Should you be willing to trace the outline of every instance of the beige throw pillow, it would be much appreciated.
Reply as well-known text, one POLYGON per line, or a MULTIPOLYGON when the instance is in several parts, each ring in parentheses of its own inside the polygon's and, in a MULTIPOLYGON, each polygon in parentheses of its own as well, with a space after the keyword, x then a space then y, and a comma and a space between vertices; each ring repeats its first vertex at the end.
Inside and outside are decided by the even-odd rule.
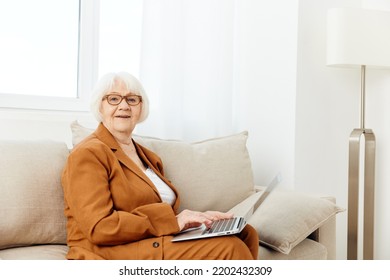
POLYGON ((203 211, 212 210, 226 211, 252 194, 254 185, 251 163, 246 146, 247 136, 247 132, 237 134, 220 138, 209 139, 201 142, 192 143, 188 143, 181 141, 175 141, 156 139, 144 137, 134 137, 139 143, 149 148, 158 154, 162 159, 164 166, 165 175, 179 190, 182 202, 181 208, 203 211))
POLYGON ((60 180, 63 167, 69 152, 66 144, 49 141, 0 141, 0 237, 0 249, 33 244, 66 244, 66 219, 64 215, 64 206, 63 193, 60 180))
MULTIPOLYGON (((180 192, 181 200, 181 209, 189 209, 202 211, 209 210, 213 210, 226 211, 252 194, 254 185, 251 163, 246 144, 248 136, 248 132, 242 132, 237 134, 219 138, 209 139, 204 141, 193 143, 188 143, 183 141, 167 140, 149 137, 139 136, 134 136, 135 141, 150 149, 160 156, 163 162, 166 177, 171 181, 180 192)), ((75 145, 92 132, 92 129, 85 128, 76 122, 71 125, 73 136, 73 144, 75 145)))
POLYGON ((94 132, 95 129, 87 128, 79 124, 78 121, 73 121, 70 126, 71 127, 72 135, 72 141, 73 147, 77 145, 79 143, 85 138, 89 135, 94 132))
POLYGON ((317 229, 338 213, 346 210, 327 199, 305 194, 295 191, 288 191, 274 190, 260 206, 249 220, 249 223, 255 227, 259 235, 261 243, 273 249, 285 254, 289 254, 292 249, 317 229))

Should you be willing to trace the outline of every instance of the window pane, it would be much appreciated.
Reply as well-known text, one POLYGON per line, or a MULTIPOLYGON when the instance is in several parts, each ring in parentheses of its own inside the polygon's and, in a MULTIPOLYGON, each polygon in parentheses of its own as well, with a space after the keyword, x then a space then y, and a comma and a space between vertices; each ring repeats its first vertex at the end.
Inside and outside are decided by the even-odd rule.
POLYGON ((126 71, 138 77, 139 70, 141 42, 142 20, 142 0, 101 0, 100 12, 99 57, 99 68, 98 75, 100 76, 108 72, 126 71))
POLYGON ((78 37, 79 11, 79 0, 10 0, 0 2, 0 88, 0 93, 49 96, 68 97, 77 97, 78 37))

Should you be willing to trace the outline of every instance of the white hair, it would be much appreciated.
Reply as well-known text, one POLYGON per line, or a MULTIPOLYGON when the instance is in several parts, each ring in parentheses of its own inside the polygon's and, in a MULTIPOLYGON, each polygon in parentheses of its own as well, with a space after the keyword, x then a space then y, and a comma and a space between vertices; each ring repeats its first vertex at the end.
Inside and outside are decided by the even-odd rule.
POLYGON ((116 73, 112 72, 106 74, 100 78, 92 92, 91 98, 91 102, 90 106, 92 114, 94 115, 98 122, 101 122, 102 120, 100 109, 103 97, 113 89, 115 82, 123 82, 126 86, 127 91, 142 97, 141 107, 142 105, 141 114, 138 123, 144 121, 147 117, 149 113, 149 101, 142 85, 137 78, 130 74, 126 72, 118 72, 116 73))

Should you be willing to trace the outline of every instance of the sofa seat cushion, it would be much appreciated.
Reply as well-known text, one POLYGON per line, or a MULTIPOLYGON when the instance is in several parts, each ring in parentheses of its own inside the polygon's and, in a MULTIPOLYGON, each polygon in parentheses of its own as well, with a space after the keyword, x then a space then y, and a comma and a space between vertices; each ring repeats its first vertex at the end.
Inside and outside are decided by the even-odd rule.
POLYGON ((0 259, 7 260, 66 260, 66 255, 68 251, 68 247, 65 245, 36 245, 34 246, 19 247, 0 250, 0 259))
POLYGON ((265 246, 260 246, 259 249, 258 259, 263 260, 327 260, 327 250, 325 246, 317 242, 307 238, 305 239, 292 249, 289 254, 285 254, 265 246))
MULTIPOLYGON (((19 247, 0 250, 0 260, 66 260, 66 255, 68 251, 68 247, 65 245, 34 245, 36 246, 19 247)), ((260 245, 259 252, 259 259, 262 260, 326 260, 327 256, 327 252, 325 246, 315 241, 309 239, 305 239, 299 244, 291 250, 290 254, 287 255, 266 247, 260 245)))

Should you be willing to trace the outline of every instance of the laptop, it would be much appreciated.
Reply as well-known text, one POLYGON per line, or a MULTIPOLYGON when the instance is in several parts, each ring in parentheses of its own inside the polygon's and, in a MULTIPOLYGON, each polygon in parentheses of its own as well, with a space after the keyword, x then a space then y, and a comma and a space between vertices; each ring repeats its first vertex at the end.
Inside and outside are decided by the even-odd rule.
POLYGON ((228 212, 232 212, 236 215, 230 219, 226 219, 215 221, 210 228, 206 228, 204 224, 199 227, 192 228, 182 231, 173 237, 171 241, 174 242, 213 237, 236 234, 242 231, 250 217, 276 187, 280 183, 281 179, 281 175, 278 173, 264 191, 256 193, 250 197, 250 201, 245 201, 245 207, 240 207, 240 204, 233 208, 228 212))

